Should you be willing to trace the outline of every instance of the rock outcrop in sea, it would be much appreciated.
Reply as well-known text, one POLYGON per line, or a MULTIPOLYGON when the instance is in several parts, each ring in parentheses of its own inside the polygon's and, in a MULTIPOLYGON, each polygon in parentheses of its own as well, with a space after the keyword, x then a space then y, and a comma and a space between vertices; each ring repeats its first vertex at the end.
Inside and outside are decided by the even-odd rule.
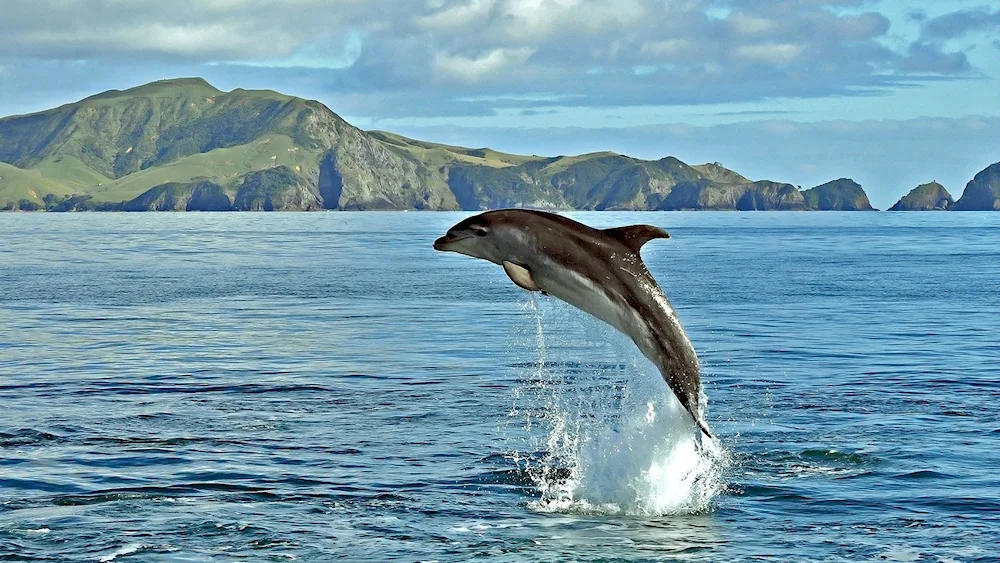
POLYGON ((858 183, 848 178, 841 178, 801 192, 809 209, 822 210, 853 211, 874 211, 875 209, 871 206, 867 195, 858 183))
POLYGON ((958 211, 1000 211, 1000 162, 991 165, 976 175, 973 180, 968 183, 960 199, 948 209, 958 211))
POLYGON ((948 210, 954 205, 955 201, 947 190, 937 181, 918 185, 889 209, 889 211, 921 211, 948 210))

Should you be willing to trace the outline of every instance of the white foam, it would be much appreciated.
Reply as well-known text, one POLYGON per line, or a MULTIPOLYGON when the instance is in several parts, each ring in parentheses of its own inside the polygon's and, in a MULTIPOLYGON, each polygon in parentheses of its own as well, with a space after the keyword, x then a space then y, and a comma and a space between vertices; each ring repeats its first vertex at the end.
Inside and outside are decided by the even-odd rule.
POLYGON ((99 560, 100 563, 108 563, 115 560, 118 557, 133 554, 146 547, 141 544, 128 544, 109 554, 101 557, 99 560))
POLYGON ((531 449, 548 453, 542 460, 516 456, 517 460, 535 479, 542 498, 529 504, 532 509, 548 512, 560 512, 647 515, 701 512, 710 509, 712 500, 724 487, 723 474, 728 458, 726 452, 713 440, 706 437, 700 439, 693 423, 652 366, 647 364, 631 342, 600 329, 598 338, 614 342, 611 352, 627 359, 625 368, 610 375, 625 376, 625 388, 609 389, 608 384, 614 377, 568 384, 544 367, 548 354, 543 327, 543 310, 532 300, 536 318, 535 334, 538 362, 530 372, 530 384, 516 392, 516 401, 535 401, 543 411, 531 417, 532 408, 514 408, 511 413, 522 412, 524 429, 535 437, 531 449))
POLYGON ((897 549, 889 549, 879 554, 878 553, 878 558, 884 560, 906 563, 918 561, 922 558, 921 554, 909 548, 899 548, 897 549))

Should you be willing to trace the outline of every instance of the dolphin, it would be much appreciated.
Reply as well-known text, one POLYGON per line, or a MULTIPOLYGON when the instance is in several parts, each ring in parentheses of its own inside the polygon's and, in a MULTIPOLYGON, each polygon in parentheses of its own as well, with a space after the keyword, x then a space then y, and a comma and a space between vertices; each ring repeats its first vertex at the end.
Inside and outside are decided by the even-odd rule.
POLYGON ((434 242, 434 250, 455 252, 499 264, 516 285, 528 291, 538 291, 558 298, 600 319, 631 338, 644 355, 655 365, 678 400, 704 434, 712 436, 700 413, 700 368, 696 352, 668 300, 646 267, 639 254, 640 248, 649 240, 670 237, 663 229, 648 225, 635 225, 599 230, 559 215, 540 211, 517 209, 506 209, 487 212, 470 217, 456 224, 434 242))

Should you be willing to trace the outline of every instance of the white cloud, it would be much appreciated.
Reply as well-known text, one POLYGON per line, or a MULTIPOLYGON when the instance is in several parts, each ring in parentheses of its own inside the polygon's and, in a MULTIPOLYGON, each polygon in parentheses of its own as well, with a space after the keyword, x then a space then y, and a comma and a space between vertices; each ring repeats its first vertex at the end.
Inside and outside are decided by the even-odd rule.
POLYGON ((640 49, 640 54, 647 55, 669 59, 683 55, 687 53, 695 53, 697 50, 691 40, 682 38, 674 38, 670 39, 643 43, 640 49))
POLYGON ((262 42, 247 29, 221 23, 177 25, 156 23, 146 23, 123 29, 104 30, 87 29, 74 32, 72 43, 68 43, 64 33, 47 29, 23 33, 17 38, 22 43, 29 44, 43 52, 54 51, 76 43, 78 49, 91 53, 101 53, 113 56, 115 52, 122 53, 142 53, 189 58, 201 58, 208 52, 219 58, 285 55, 291 53, 297 43, 291 36, 274 34, 267 42, 262 42))
POLYGON ((742 45, 735 50, 737 57, 753 62, 758 62, 770 64, 787 64, 792 62, 799 58, 803 51, 803 46, 785 43, 762 43, 764 44, 742 45))
POLYGON ((32 65, 31 61, 87 60, 97 64, 141 63, 191 66, 206 63, 286 69, 299 68, 325 72, 309 79, 352 105, 352 111, 369 116, 491 114, 497 109, 536 110, 532 102, 517 102, 517 95, 539 92, 569 96, 576 105, 590 107, 707 104, 768 99, 866 95, 926 81, 976 75, 964 52, 977 44, 945 45, 928 37, 953 37, 971 29, 981 30, 968 37, 985 37, 979 17, 997 17, 993 11, 967 11, 917 24, 929 26, 927 37, 893 42, 889 21, 869 0, 679 0, 311 0, 227 0, 162 2, 158 0, 40 0, 6 6, 0 24, 0 64, 32 65), (483 101, 483 96, 495 96, 500 102, 455 102, 454 98, 483 101), (445 87, 452 97, 440 95, 445 87))
POLYGON ((470 0, 466 3, 449 6, 442 6, 436 11, 429 15, 416 17, 416 23, 420 28, 433 31, 442 31, 459 29, 487 19, 491 8, 495 5, 495 0, 470 0))
POLYGON ((459 55, 449 55, 442 53, 438 53, 435 58, 435 68, 446 75, 464 82, 475 82, 484 78, 493 77, 506 70, 513 65, 522 64, 531 56, 534 50, 526 48, 518 49, 495 49, 481 56, 472 58, 459 55))
POLYGON ((740 12, 734 13, 728 18, 735 30, 741 34, 760 34, 767 33, 775 29, 776 25, 774 21, 768 18, 756 16, 750 16, 740 12))

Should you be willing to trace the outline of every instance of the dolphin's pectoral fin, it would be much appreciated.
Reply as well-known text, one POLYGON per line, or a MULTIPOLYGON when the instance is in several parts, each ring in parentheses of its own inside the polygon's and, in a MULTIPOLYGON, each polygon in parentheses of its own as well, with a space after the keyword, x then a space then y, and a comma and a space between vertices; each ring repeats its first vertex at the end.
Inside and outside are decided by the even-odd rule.
POLYGON ((602 230, 605 234, 620 241, 637 255, 642 246, 650 240, 658 238, 669 238, 669 234, 661 228, 649 225, 633 225, 621 227, 611 228, 602 230))
POLYGON ((503 261, 502 265, 504 270, 512 281, 518 286, 529 291, 541 291, 541 287, 533 279, 529 270, 521 266, 508 261, 503 261))

